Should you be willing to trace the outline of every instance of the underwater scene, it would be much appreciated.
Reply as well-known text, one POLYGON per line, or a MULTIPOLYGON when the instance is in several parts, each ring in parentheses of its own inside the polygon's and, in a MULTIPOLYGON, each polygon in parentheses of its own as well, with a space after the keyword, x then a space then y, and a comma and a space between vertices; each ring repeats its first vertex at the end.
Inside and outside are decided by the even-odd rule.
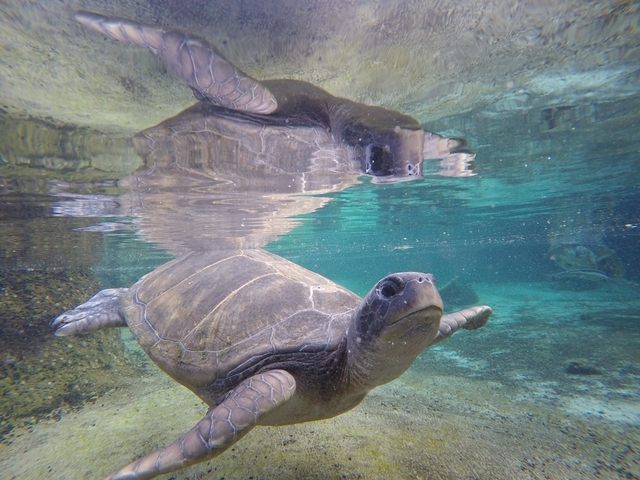
POLYGON ((47 2, 5 0, 0 11, 0 479, 601 479, 640 479, 640 3, 631 1, 537 0, 388 0, 185 0, 70 0, 47 2))

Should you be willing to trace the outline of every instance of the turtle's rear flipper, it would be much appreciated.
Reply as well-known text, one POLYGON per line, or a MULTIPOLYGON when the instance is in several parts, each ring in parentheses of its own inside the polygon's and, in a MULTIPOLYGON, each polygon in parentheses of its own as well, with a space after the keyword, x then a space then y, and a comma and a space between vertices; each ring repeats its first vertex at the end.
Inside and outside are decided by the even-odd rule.
POLYGON ((287 402, 295 392, 296 386, 294 376, 283 370, 272 370, 246 379, 230 392, 220 404, 209 409, 206 416, 201 420, 188 432, 180 438, 167 446, 132 463, 110 477, 109 480, 121 480, 146 479, 208 460, 220 454, 239 440, 257 424, 261 417, 287 402))
POLYGON ((93 13, 80 11, 74 16, 82 25, 123 42, 145 47, 165 60, 170 67, 192 88, 198 99, 205 99, 216 105, 239 111, 261 114, 270 114, 277 109, 277 100, 266 87, 237 68, 231 63, 214 47, 202 39, 176 31, 164 30, 158 27, 149 26, 123 19, 106 17, 93 13))
POLYGON ((439 342, 449 337, 454 333, 461 328, 468 330, 476 329, 484 326, 487 322, 492 313, 492 309, 487 306, 474 306, 443 316, 440 322, 439 331, 434 343, 439 342))
POLYGON ((126 322, 121 310, 121 299, 128 289, 107 289, 101 291, 86 302, 72 310, 66 312, 61 315, 51 322, 51 326, 55 328, 55 336, 66 336, 78 333, 95 331, 102 328, 115 327, 126 327, 126 322))

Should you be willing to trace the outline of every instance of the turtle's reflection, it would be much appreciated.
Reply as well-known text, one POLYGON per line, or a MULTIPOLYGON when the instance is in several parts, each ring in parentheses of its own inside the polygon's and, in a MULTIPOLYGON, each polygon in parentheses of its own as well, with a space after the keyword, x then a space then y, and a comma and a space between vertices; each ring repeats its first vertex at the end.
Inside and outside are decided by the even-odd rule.
POLYGON ((257 248, 292 228, 290 217, 311 212, 326 203, 327 199, 307 196, 341 190, 355 183, 359 175, 368 174, 376 184, 423 178, 423 161, 438 159, 440 163, 433 173, 448 176, 468 176, 473 174, 474 154, 460 150, 464 142, 424 131, 415 119, 401 113, 336 97, 307 82, 286 79, 260 81, 252 78, 227 60, 218 49, 196 36, 87 12, 78 12, 75 17, 85 26, 123 42, 145 47, 158 56, 190 87, 201 102, 172 118, 137 135, 134 142, 137 151, 144 160, 144 167, 128 183, 134 187, 136 213, 148 238, 175 253, 199 249, 257 248))
MULTIPOLYGON (((137 152, 143 159, 145 166, 120 184, 131 187, 131 206, 147 238, 174 253, 182 253, 186 251, 262 247, 297 225, 291 217, 311 212, 323 206, 330 199, 319 195, 342 190, 356 183, 366 171, 358 155, 358 149, 336 141, 330 131, 319 125, 290 125, 275 118, 263 116, 259 119, 201 102, 170 119, 135 136, 134 143, 137 152)), ((472 173, 468 168, 472 155, 464 152, 448 153, 447 145, 460 142, 432 134, 425 134, 425 150, 432 155, 441 155, 441 175, 466 176, 472 173)), ((372 177, 377 183, 422 179, 421 163, 408 175, 396 173, 372 177)), ((404 164, 393 171, 408 171, 404 164)))
POLYGON ((328 202, 329 198, 317 195, 341 190, 356 183, 360 172, 344 146, 335 143, 324 129, 314 126, 292 128, 284 125, 266 125, 242 119, 204 103, 199 103, 175 117, 140 133, 134 139, 135 148, 145 165, 120 183, 131 188, 126 203, 134 214, 145 237, 175 254, 198 250, 223 250, 261 247, 293 228, 297 223, 292 217, 314 211, 328 202))

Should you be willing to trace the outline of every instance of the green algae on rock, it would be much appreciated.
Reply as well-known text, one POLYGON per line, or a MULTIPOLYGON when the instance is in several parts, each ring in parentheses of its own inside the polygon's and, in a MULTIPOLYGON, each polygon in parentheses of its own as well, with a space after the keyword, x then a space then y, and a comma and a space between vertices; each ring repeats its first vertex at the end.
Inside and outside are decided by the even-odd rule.
POLYGON ((84 298, 99 285, 91 271, 77 269, 51 272, 43 271, 9 271, 2 269, 0 273, 0 326, 2 333, 0 340, 0 437, 7 441, 6 434, 22 422, 55 415, 56 410, 63 406, 79 406, 118 386, 121 378, 141 374, 123 350, 119 333, 115 331, 105 331, 95 336, 72 339, 70 343, 51 341, 48 323, 52 315, 84 298))

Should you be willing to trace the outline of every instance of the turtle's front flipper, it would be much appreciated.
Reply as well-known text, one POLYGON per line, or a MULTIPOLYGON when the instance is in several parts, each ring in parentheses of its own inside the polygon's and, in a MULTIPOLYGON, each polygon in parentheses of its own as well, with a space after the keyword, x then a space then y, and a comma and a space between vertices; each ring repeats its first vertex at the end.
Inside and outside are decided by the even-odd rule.
POLYGON ((176 31, 164 30, 158 27, 149 26, 123 19, 106 17, 93 13, 80 11, 76 13, 76 19, 85 26, 123 42, 145 47, 164 59, 168 64, 193 90, 199 100, 208 100, 216 105, 235 110, 260 114, 270 114, 277 109, 277 100, 266 87, 237 68, 231 63, 214 47, 204 40, 176 31))
POLYGON ((283 370, 272 370, 246 379, 227 395, 224 401, 210 409, 205 417, 183 436, 167 446, 132 463, 110 477, 109 480, 146 479, 208 460, 220 454, 239 440, 258 423, 260 418, 287 402, 295 394, 296 384, 292 375, 283 370))
POLYGON ((437 134, 425 132, 424 139, 423 154, 423 160, 440 160, 436 166, 428 166, 429 170, 425 173, 436 175, 450 177, 463 177, 472 176, 476 174, 474 163, 475 157, 474 153, 463 149, 465 142, 461 139, 443 137, 437 134))
POLYGON ((86 302, 80 305, 74 309, 66 312, 59 316, 51 322, 51 326, 56 328, 55 333, 56 336, 66 336, 78 333, 95 331, 102 328, 115 327, 126 327, 126 322, 121 309, 121 299, 128 289, 120 288, 122 289, 107 289, 101 291, 86 302))
POLYGON ((487 322, 492 313, 492 309, 487 306, 474 306, 443 316, 440 322, 439 331, 434 343, 439 342, 449 337, 454 333, 461 328, 468 330, 476 329, 484 326, 487 322))

